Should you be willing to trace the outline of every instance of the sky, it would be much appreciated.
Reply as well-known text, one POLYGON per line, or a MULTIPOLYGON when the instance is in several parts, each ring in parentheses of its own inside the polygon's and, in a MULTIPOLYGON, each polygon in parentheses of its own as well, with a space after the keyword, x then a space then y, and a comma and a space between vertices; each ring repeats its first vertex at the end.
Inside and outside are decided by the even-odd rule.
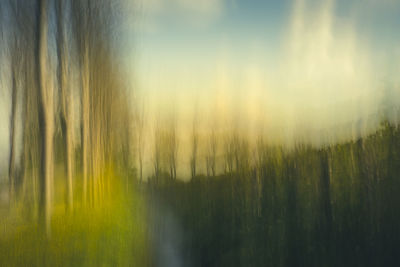
MULTIPOLYGON (((400 0, 208 0, 124 0, 120 31, 121 37, 115 38, 121 61, 131 82, 133 95, 132 106, 145 112, 149 137, 159 123, 163 127, 172 121, 176 122, 182 140, 180 147, 187 147, 194 120, 200 133, 207 135, 210 131, 227 132, 237 131, 251 137, 262 134, 270 141, 285 144, 306 142, 318 145, 328 142, 338 142, 374 131, 383 117, 396 122, 400 100, 400 6, 400 0)), ((8 150, 8 125, 9 109, 7 90, 0 90, 0 150, 8 150)), ((6 80, 2 71, 3 88, 6 80)))
POLYGON ((137 97, 144 99, 149 110, 157 114, 177 113, 181 117, 193 117, 192 113, 201 113, 206 121, 216 117, 223 121, 236 121, 239 116, 244 123, 241 128, 261 127, 259 122, 273 135, 281 136, 284 131, 290 140, 296 135, 307 132, 342 128, 355 123, 364 124, 368 120, 375 124, 373 117, 397 106, 396 98, 399 94, 400 44, 400 1, 386 0, 315 1, 311 0, 276 1, 268 0, 147 0, 134 2, 134 12, 127 24, 130 32, 126 47, 130 51, 127 60, 135 73, 133 77, 137 97))
MULTIPOLYGON (((261 0, 159 0, 134 1, 126 0, 133 8, 127 21, 127 40, 123 49, 128 68, 132 68, 132 82, 136 98, 145 108, 148 121, 147 129, 150 133, 161 124, 167 125, 171 120, 177 121, 181 142, 181 152, 190 146, 190 136, 194 119, 199 130, 205 137, 211 130, 223 133, 237 131, 253 140, 260 134, 273 143, 291 145, 302 142, 318 145, 349 140, 375 131, 384 118, 396 123, 400 101, 400 0, 285 0, 281 1, 261 0)), ((147 160, 151 167, 151 155, 147 160)), ((151 154, 151 144, 148 149, 151 154)))

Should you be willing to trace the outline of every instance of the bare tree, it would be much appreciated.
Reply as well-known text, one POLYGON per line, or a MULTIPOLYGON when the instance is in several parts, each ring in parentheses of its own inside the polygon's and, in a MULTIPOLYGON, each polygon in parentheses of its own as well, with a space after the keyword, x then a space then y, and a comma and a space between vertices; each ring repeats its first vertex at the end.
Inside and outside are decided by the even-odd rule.
POLYGON ((167 140, 166 139, 168 158, 168 162, 170 173, 170 177, 174 180, 176 179, 177 175, 177 160, 178 146, 178 142, 176 130, 176 121, 174 118, 170 125, 166 136, 167 140))
POLYGON ((59 0, 56 7, 57 21, 57 45, 58 67, 58 74, 59 92, 61 108, 61 121, 63 133, 63 137, 65 146, 65 165, 66 183, 67 187, 66 192, 66 199, 67 207, 70 211, 73 206, 73 180, 72 182, 74 163, 74 158, 73 154, 74 150, 74 145, 73 112, 74 108, 73 103, 72 87, 71 89, 68 84, 69 76, 69 64, 68 59, 69 57, 67 49, 67 39, 65 27, 65 18, 66 0, 59 0))
POLYGON ((38 4, 37 19, 38 23, 37 50, 37 65, 38 85, 40 93, 39 96, 39 127, 42 135, 41 140, 41 152, 42 162, 40 170, 41 183, 40 200, 41 214, 45 223, 46 233, 50 235, 51 204, 52 190, 51 191, 53 176, 53 146, 54 124, 54 92, 52 83, 49 80, 48 66, 47 62, 48 52, 48 39, 47 35, 48 29, 48 4, 47 0, 38 0, 38 4))
POLYGON ((71 210, 73 206, 73 185, 75 149, 74 122, 74 97, 79 97, 81 101, 82 151, 83 195, 82 199, 86 204, 88 188, 92 204, 102 196, 105 186, 105 175, 106 163, 113 166, 119 156, 126 157, 126 145, 130 133, 126 129, 130 119, 129 105, 124 93, 124 85, 120 78, 120 71, 114 62, 113 47, 111 43, 111 5, 108 1, 72 0, 63 0, 52 2, 45 0, 28 1, 24 0, 9 1, 1 4, 8 10, 15 11, 10 17, 13 28, 5 27, 0 30, 7 28, 7 34, 16 38, 6 38, 10 48, 11 83, 10 146, 9 175, 10 179, 10 195, 14 195, 16 173, 23 173, 22 191, 24 196, 28 183, 32 181, 32 193, 34 206, 38 207, 39 217, 45 227, 47 234, 50 234, 50 226, 54 180, 54 158, 55 150, 54 139, 61 137, 65 154, 66 206, 71 210), (21 172, 15 172, 18 152, 16 148, 17 136, 21 136, 21 172), (77 86, 82 90, 80 96, 75 96, 73 88, 73 77, 74 71, 81 76, 77 86), (54 62, 58 64, 57 72, 52 70, 54 62), (55 53, 50 45, 53 41, 55 37, 55 53), (78 64, 72 64, 72 58, 79 59, 78 64), (61 136, 54 130, 61 126, 61 136), (56 28, 49 26, 54 20, 56 28), (22 133, 15 134, 21 126, 22 133), (58 82, 58 88, 54 87, 54 81, 58 82), (77 41, 76 45, 69 41, 77 41))
POLYGON ((214 129, 212 131, 209 137, 209 143, 207 147, 206 164, 207 176, 209 176, 211 175, 215 177, 216 175, 216 165, 217 145, 217 137, 214 129))
POLYGON ((155 181, 156 183, 160 182, 161 166, 161 154, 162 138, 160 129, 158 124, 157 124, 155 129, 154 136, 154 154, 153 158, 154 172, 155 181))
POLYGON ((143 159, 144 153, 145 139, 144 135, 145 117, 145 109, 144 102, 138 105, 140 105, 140 107, 137 111, 136 122, 136 133, 137 153, 139 169, 139 179, 142 183, 143 179, 143 159))
POLYGON ((90 113, 90 96, 89 92, 90 84, 90 76, 89 69, 90 71, 89 58, 89 43, 90 19, 91 15, 90 10, 89 0, 77 1, 79 0, 73 0, 72 5, 74 17, 73 19, 74 27, 74 33, 77 43, 77 53, 79 60, 79 72, 81 80, 80 86, 81 92, 80 96, 81 102, 81 137, 82 159, 82 175, 83 179, 82 188, 82 195, 83 203, 86 204, 87 200, 89 163, 90 135, 89 131, 90 113))
POLYGON ((126 124, 130 119, 128 112, 128 103, 125 97, 118 67, 114 62, 113 48, 109 42, 112 37, 113 27, 111 18, 115 18, 111 2, 103 0, 94 1, 84 0, 75 0, 72 5, 74 16, 74 30, 78 46, 79 70, 81 81, 81 140, 82 146, 83 200, 85 204, 88 200, 93 204, 97 203, 104 191, 105 185, 109 183, 104 174, 107 165, 115 159, 116 151, 121 151, 121 142, 127 138, 117 138, 123 135, 127 136, 129 129, 126 124))
POLYGON ((192 179, 196 177, 197 171, 198 151, 198 146, 199 138, 197 128, 197 123, 196 116, 193 121, 192 136, 192 146, 191 157, 190 161, 191 175, 192 179))
POLYGON ((231 174, 233 173, 234 165, 234 138, 232 137, 227 137, 225 143, 225 157, 224 155, 225 161, 225 173, 227 174, 231 174))
MULTIPOLYGON (((15 136, 12 143, 13 149, 13 158, 18 154, 22 157, 19 159, 20 165, 18 171, 18 185, 22 185, 21 198, 30 197, 28 202, 31 206, 29 210, 35 218, 37 214, 39 205, 39 190, 40 158, 42 136, 39 131, 39 89, 38 50, 39 24, 37 2, 18 0, 20 1, 10 1, 10 7, 13 20, 13 33, 14 38, 9 38, 16 41, 11 47, 10 56, 15 59, 11 61, 12 76, 15 80, 13 88, 15 95, 15 102, 18 107, 16 112, 20 115, 17 119, 14 112, 14 124, 11 136, 16 134, 16 124, 21 128, 21 153, 17 153, 15 145, 15 136), (31 191, 27 196, 28 184, 29 183, 31 191), (37 11, 32 13, 32 8, 37 11)), ((15 170, 12 170, 14 178, 13 179, 17 178, 15 174, 15 170)))
POLYGON ((237 134, 236 134, 234 138, 233 149, 234 158, 235 164, 235 168, 236 172, 241 172, 239 173, 244 174, 249 170, 250 164, 249 157, 250 159, 249 152, 249 145, 246 138, 237 134))
POLYGON ((24 16, 23 11, 18 2, 10 1, 8 7, 4 6, 7 10, 11 10, 12 17, 13 17, 10 34, 8 39, 9 41, 10 68, 11 84, 10 91, 11 95, 10 118, 9 125, 10 129, 9 136, 9 163, 8 167, 9 181, 9 198, 11 203, 15 200, 17 177, 17 168, 16 164, 17 158, 17 151, 16 147, 17 139, 17 127, 18 123, 19 107, 23 108, 21 105, 23 79, 25 78, 23 74, 23 69, 25 61, 23 55, 25 48, 26 40, 23 35, 25 31, 27 20, 24 16))
POLYGON ((14 44, 14 48, 11 52, 11 84, 12 82, 11 91, 11 102, 10 123, 9 144, 10 142, 9 155, 9 167, 8 171, 9 179, 9 195, 10 203, 14 202, 15 186, 15 172, 16 150, 16 131, 17 117, 16 113, 17 109, 18 80, 19 71, 18 70, 19 58, 18 58, 21 52, 18 48, 18 41, 16 36, 14 36, 15 43, 14 44))

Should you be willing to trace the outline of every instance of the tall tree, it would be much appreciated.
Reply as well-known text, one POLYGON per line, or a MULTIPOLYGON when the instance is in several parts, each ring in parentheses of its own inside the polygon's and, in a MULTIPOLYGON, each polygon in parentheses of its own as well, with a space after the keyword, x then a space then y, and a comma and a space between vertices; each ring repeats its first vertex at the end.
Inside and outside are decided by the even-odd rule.
POLYGON ((211 175, 215 177, 216 175, 216 166, 217 146, 217 137, 214 129, 213 129, 209 137, 209 142, 207 146, 206 164, 207 176, 209 176, 211 175))
POLYGON ((176 179, 177 175, 177 166, 178 146, 178 140, 176 127, 176 118, 175 120, 174 118, 169 127, 166 138, 167 138, 166 142, 167 146, 168 156, 168 161, 170 173, 170 177, 174 180, 176 179))
POLYGON ((8 170, 9 182, 9 195, 10 203, 14 202, 15 186, 15 172, 16 150, 16 140, 17 108, 18 83, 18 79, 19 71, 18 73, 19 56, 21 52, 18 48, 19 47, 18 43, 17 36, 13 35, 15 42, 14 47, 11 51, 11 101, 10 124, 9 146, 10 144, 9 153, 9 166, 8 170))
POLYGON ((68 84, 69 67, 67 45, 68 47, 65 26, 66 0, 59 0, 56 7, 57 21, 57 46, 58 68, 58 76, 59 92, 61 108, 61 122, 65 147, 65 171, 67 188, 66 189, 66 199, 67 207, 70 211, 73 206, 73 180, 72 182, 74 163, 74 148, 73 109, 74 110, 72 89, 68 84))
POLYGON ((161 160, 162 140, 162 135, 158 124, 156 125, 154 136, 154 153, 153 157, 154 175, 155 181, 156 183, 160 182, 160 176, 162 169, 161 164, 161 160))
POLYGON ((192 179, 196 177, 197 171, 198 151, 198 145, 199 139, 197 127, 197 124, 196 115, 193 122, 192 131, 192 146, 191 157, 190 161, 191 175, 192 179))
POLYGON ((90 113, 90 91, 89 93, 90 83, 89 47, 90 21, 91 16, 90 9, 90 0, 73 0, 72 5, 74 17, 73 21, 74 25, 74 34, 76 37, 78 49, 77 53, 79 60, 79 72, 81 80, 80 86, 81 90, 81 136, 82 158, 82 170, 83 182, 82 197, 84 204, 86 204, 88 191, 89 161, 90 136, 89 131, 90 113))
POLYGON ((37 21, 38 21, 37 38, 37 68, 39 95, 39 126, 41 134, 41 153, 42 161, 40 169, 41 184, 40 195, 40 201, 41 215, 44 220, 44 224, 46 229, 46 233, 50 235, 51 205, 53 174, 53 152, 54 146, 53 142, 54 132, 54 89, 52 84, 49 80, 48 65, 47 61, 48 57, 48 4, 47 0, 38 0, 37 21))
POLYGON ((142 183, 143 179, 143 163, 145 140, 144 132, 145 128, 145 108, 144 103, 141 103, 140 107, 141 108, 136 111, 137 118, 136 116, 136 133, 137 141, 136 139, 137 147, 137 154, 139 169, 139 179, 142 183))

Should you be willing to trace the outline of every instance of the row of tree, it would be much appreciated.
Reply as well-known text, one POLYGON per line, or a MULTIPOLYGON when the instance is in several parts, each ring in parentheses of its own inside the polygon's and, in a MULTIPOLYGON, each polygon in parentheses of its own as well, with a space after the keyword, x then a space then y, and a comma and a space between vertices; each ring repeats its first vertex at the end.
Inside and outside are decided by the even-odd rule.
POLYGON ((9 192, 10 204, 22 199, 32 204, 49 235, 54 193, 54 174, 57 166, 63 166, 64 173, 56 176, 65 177, 65 205, 71 211, 75 205, 74 199, 84 204, 97 205, 107 190, 109 183, 105 174, 106 169, 117 164, 121 167, 127 167, 130 159, 129 151, 125 147, 129 145, 131 114, 129 110, 129 99, 125 82, 122 77, 113 41, 117 35, 118 7, 114 1, 70 0, 14 0, 1 2, 1 17, 2 46, 6 48, 2 62, 4 77, 10 77, 9 85, 11 100, 9 154, 9 192), (76 194, 76 188, 81 188, 79 198, 76 194))
MULTIPOLYGON (((227 174, 235 172, 245 172, 255 168, 259 167, 263 159, 264 147, 273 144, 268 135, 262 132, 256 133, 251 133, 245 130, 240 130, 233 127, 223 130, 222 128, 212 127, 209 129, 199 129, 202 127, 194 118, 191 129, 187 130, 184 124, 180 129, 176 119, 156 120, 154 128, 150 129, 146 129, 143 111, 138 111, 135 122, 137 126, 134 133, 136 137, 135 142, 137 158, 137 167, 140 181, 146 178, 154 179, 152 180, 162 183, 167 179, 175 180, 178 175, 182 178, 188 177, 192 179, 200 175, 204 175, 208 177, 214 177, 221 174, 227 174), (148 174, 147 178, 144 173, 148 174)), ((280 146, 281 151, 289 152, 296 149, 296 145, 285 144, 280 146)), ((310 147, 321 147, 321 145, 310 145, 310 147)), ((302 144, 308 145, 299 141, 298 145, 302 144)))
POLYGON ((257 155, 255 163, 250 162, 246 152, 239 153, 233 152, 244 146, 236 140, 226 152, 227 164, 234 166, 225 173, 215 176, 198 175, 188 183, 173 181, 162 183, 149 183, 149 192, 159 199, 181 225, 182 233, 179 245, 185 265, 200 266, 398 266, 399 249, 397 245, 400 240, 400 217, 398 211, 400 204, 400 196, 398 192, 400 188, 400 128, 385 122, 375 134, 345 143, 316 148, 304 145, 299 145, 289 151, 281 147, 264 144, 259 140, 257 147, 257 155))

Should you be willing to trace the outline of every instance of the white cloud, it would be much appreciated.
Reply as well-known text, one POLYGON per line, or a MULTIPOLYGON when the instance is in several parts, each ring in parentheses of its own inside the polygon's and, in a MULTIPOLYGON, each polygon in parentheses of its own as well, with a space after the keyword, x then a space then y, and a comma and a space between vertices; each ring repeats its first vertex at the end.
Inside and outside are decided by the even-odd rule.
MULTIPOLYGON (((323 106, 330 105, 335 105, 347 108, 348 104, 356 104, 352 101, 368 98, 375 98, 378 87, 378 82, 376 78, 377 69, 373 70, 371 53, 368 48, 358 35, 351 22, 340 25, 336 23, 334 11, 334 1, 329 0, 324 2, 319 9, 310 12, 306 1, 299 0, 295 3, 293 15, 286 40, 286 45, 283 51, 279 77, 277 86, 286 92, 285 96, 291 105, 323 106)), ((361 114, 351 114, 355 116, 361 114)))
MULTIPOLYGON (((204 59, 195 54, 183 57, 169 57, 164 66, 157 62, 156 68, 170 70, 164 76, 158 75, 155 79, 160 85, 151 85, 159 98, 162 93, 159 87, 169 93, 168 88, 175 88, 176 94, 181 96, 181 107, 193 107, 192 98, 185 97, 191 89, 200 88, 197 97, 200 113, 212 120, 220 120, 220 127, 233 121, 241 119, 248 128, 256 129, 264 127, 270 137, 293 139, 295 135, 303 135, 305 140, 312 141, 323 131, 341 129, 348 139, 353 122, 369 120, 370 115, 376 113, 381 101, 381 82, 386 70, 383 64, 377 66, 377 53, 373 49, 369 39, 357 30, 357 17, 353 14, 337 19, 335 0, 324 0, 315 5, 316 0, 298 0, 293 3, 293 12, 284 31, 279 48, 268 49, 265 41, 252 47, 251 40, 245 40, 246 46, 243 50, 245 56, 237 55, 234 44, 228 39, 222 41, 221 47, 213 56, 206 58, 207 64, 199 64, 204 59), (182 63, 181 69, 175 67, 178 61, 182 63)), ((224 2, 206 1, 202 7, 197 6, 195 2, 187 0, 169 0, 183 10, 191 10, 199 15, 203 12, 210 14, 222 12, 224 2), (208 6, 212 2, 213 8, 208 6)), ((191 118, 190 110, 185 113, 191 118)))

